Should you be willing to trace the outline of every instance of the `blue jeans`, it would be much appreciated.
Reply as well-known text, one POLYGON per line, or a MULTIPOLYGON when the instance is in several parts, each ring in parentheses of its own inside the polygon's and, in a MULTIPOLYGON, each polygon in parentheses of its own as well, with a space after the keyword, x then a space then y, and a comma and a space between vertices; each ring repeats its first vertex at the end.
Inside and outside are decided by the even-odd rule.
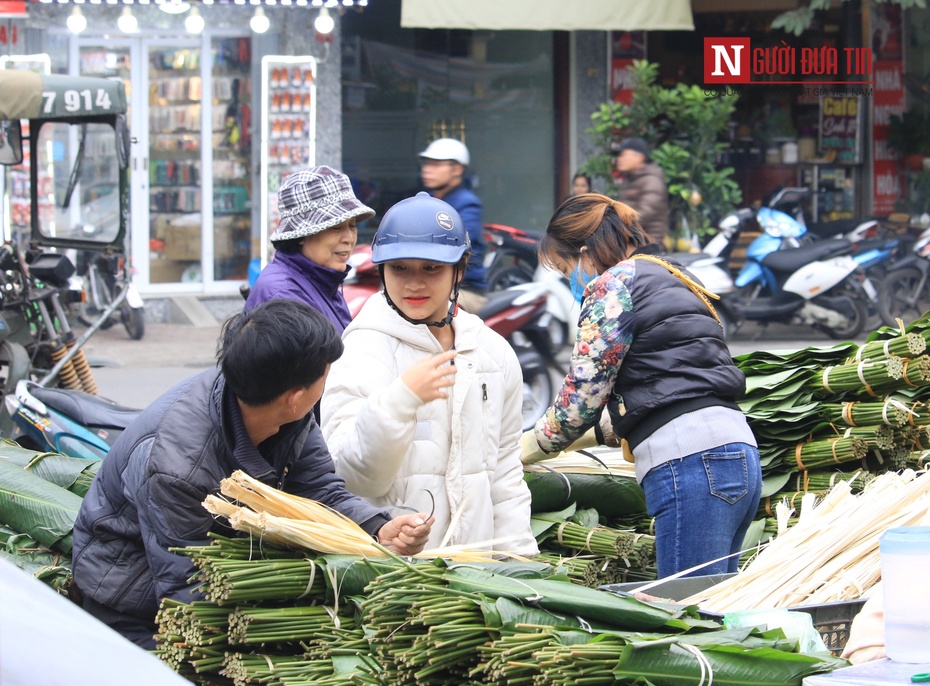
MULTIPOLYGON (((758 448, 744 443, 732 443, 664 463, 650 470, 642 481, 649 515, 655 517, 656 547, 659 578, 664 577, 705 562, 739 552, 746 532, 758 509, 762 485, 758 448)), ((687 574, 691 576, 737 572, 739 556, 735 555, 687 574)))

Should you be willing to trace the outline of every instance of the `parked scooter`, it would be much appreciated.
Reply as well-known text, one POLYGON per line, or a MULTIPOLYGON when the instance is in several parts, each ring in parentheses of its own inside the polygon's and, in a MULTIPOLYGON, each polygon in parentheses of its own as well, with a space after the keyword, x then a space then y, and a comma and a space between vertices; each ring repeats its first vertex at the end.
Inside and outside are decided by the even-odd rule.
POLYGON ((930 310, 930 228, 923 231, 913 246, 912 253, 894 262, 888 269, 887 274, 878 287, 878 310, 884 325, 897 327, 896 319, 900 319, 906 324, 930 310))
POLYGON ((120 304, 117 315, 108 316, 101 324, 100 329, 108 329, 118 322, 121 322, 132 340, 141 340, 145 332, 144 302, 132 280, 126 257, 120 253, 108 251, 88 251, 78 251, 77 268, 77 275, 81 278, 84 295, 79 321, 86 326, 92 325, 118 296, 125 290, 125 297, 120 304))
POLYGON ((556 272, 545 268, 539 264, 537 249, 541 234, 501 224, 484 224, 484 232, 488 248, 485 257, 485 266, 488 270, 489 291, 496 291, 516 285, 533 282, 546 285, 549 293, 547 309, 551 316, 550 336, 556 350, 574 343, 579 311, 566 280, 556 272))
POLYGON ((853 243, 845 238, 828 239, 801 246, 798 239, 806 232, 806 228, 790 215, 764 207, 756 216, 764 231, 747 249, 747 261, 734 282, 740 291, 723 298, 722 309, 734 318, 738 328, 745 320, 809 325, 835 338, 850 338, 862 331, 868 318, 868 301, 875 298, 875 290, 862 268, 869 258, 864 255, 853 256, 853 243))
MULTIPOLYGON (((555 357, 558 351, 553 346, 550 334, 551 316, 548 312, 548 288, 545 284, 525 283, 489 293, 487 302, 477 314, 493 330, 508 340, 518 356, 524 380, 523 405, 523 429, 530 429, 552 402, 554 391, 550 369, 558 366, 555 357)), ((382 289, 377 265, 371 262, 371 246, 359 245, 350 258, 349 265, 351 270, 344 283, 343 290, 351 315, 355 317, 369 298, 382 289)))
POLYGON ((4 403, 16 429, 16 440, 26 447, 39 451, 55 452, 71 456, 92 459, 103 459, 117 439, 142 410, 121 406, 109 400, 79 391, 43 387, 33 381, 21 380, 16 385, 15 394, 4 395, 4 403))

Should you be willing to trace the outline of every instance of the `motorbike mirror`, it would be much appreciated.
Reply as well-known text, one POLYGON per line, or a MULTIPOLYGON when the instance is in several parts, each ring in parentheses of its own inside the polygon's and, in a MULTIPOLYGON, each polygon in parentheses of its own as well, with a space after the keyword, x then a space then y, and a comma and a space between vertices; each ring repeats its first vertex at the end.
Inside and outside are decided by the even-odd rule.
POLYGON ((131 140, 125 115, 121 114, 116 116, 116 122, 115 126, 116 132, 116 148, 119 165, 121 169, 127 168, 129 163, 131 140))
POLYGON ((0 121, 0 164, 5 165, 17 165, 21 163, 23 159, 22 136, 20 119, 0 121))

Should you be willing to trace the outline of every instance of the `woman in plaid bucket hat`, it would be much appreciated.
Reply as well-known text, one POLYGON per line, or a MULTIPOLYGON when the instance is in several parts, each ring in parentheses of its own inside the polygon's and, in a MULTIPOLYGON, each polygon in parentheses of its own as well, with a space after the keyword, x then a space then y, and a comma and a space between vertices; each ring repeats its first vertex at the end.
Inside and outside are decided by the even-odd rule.
POLYGON ((285 179, 278 190, 279 226, 270 239, 276 250, 275 256, 256 280, 244 307, 248 310, 267 300, 286 299, 304 302, 325 315, 341 334, 352 318, 340 288, 349 270, 347 263, 357 241, 357 224, 372 217, 376 213, 356 198, 347 176, 328 166, 317 166, 291 174, 285 179))

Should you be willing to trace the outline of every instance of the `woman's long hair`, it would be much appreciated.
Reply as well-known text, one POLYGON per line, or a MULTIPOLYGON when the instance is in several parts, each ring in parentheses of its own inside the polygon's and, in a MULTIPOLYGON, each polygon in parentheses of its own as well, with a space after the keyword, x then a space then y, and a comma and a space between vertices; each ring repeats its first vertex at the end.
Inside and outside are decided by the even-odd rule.
POLYGON ((640 225, 638 213, 626 204, 597 193, 589 193, 570 197, 561 204, 552 217, 538 248, 539 260, 548 267, 554 267, 556 258, 568 263, 577 260, 584 247, 600 273, 625 259, 635 250, 648 244, 650 240, 640 225))

